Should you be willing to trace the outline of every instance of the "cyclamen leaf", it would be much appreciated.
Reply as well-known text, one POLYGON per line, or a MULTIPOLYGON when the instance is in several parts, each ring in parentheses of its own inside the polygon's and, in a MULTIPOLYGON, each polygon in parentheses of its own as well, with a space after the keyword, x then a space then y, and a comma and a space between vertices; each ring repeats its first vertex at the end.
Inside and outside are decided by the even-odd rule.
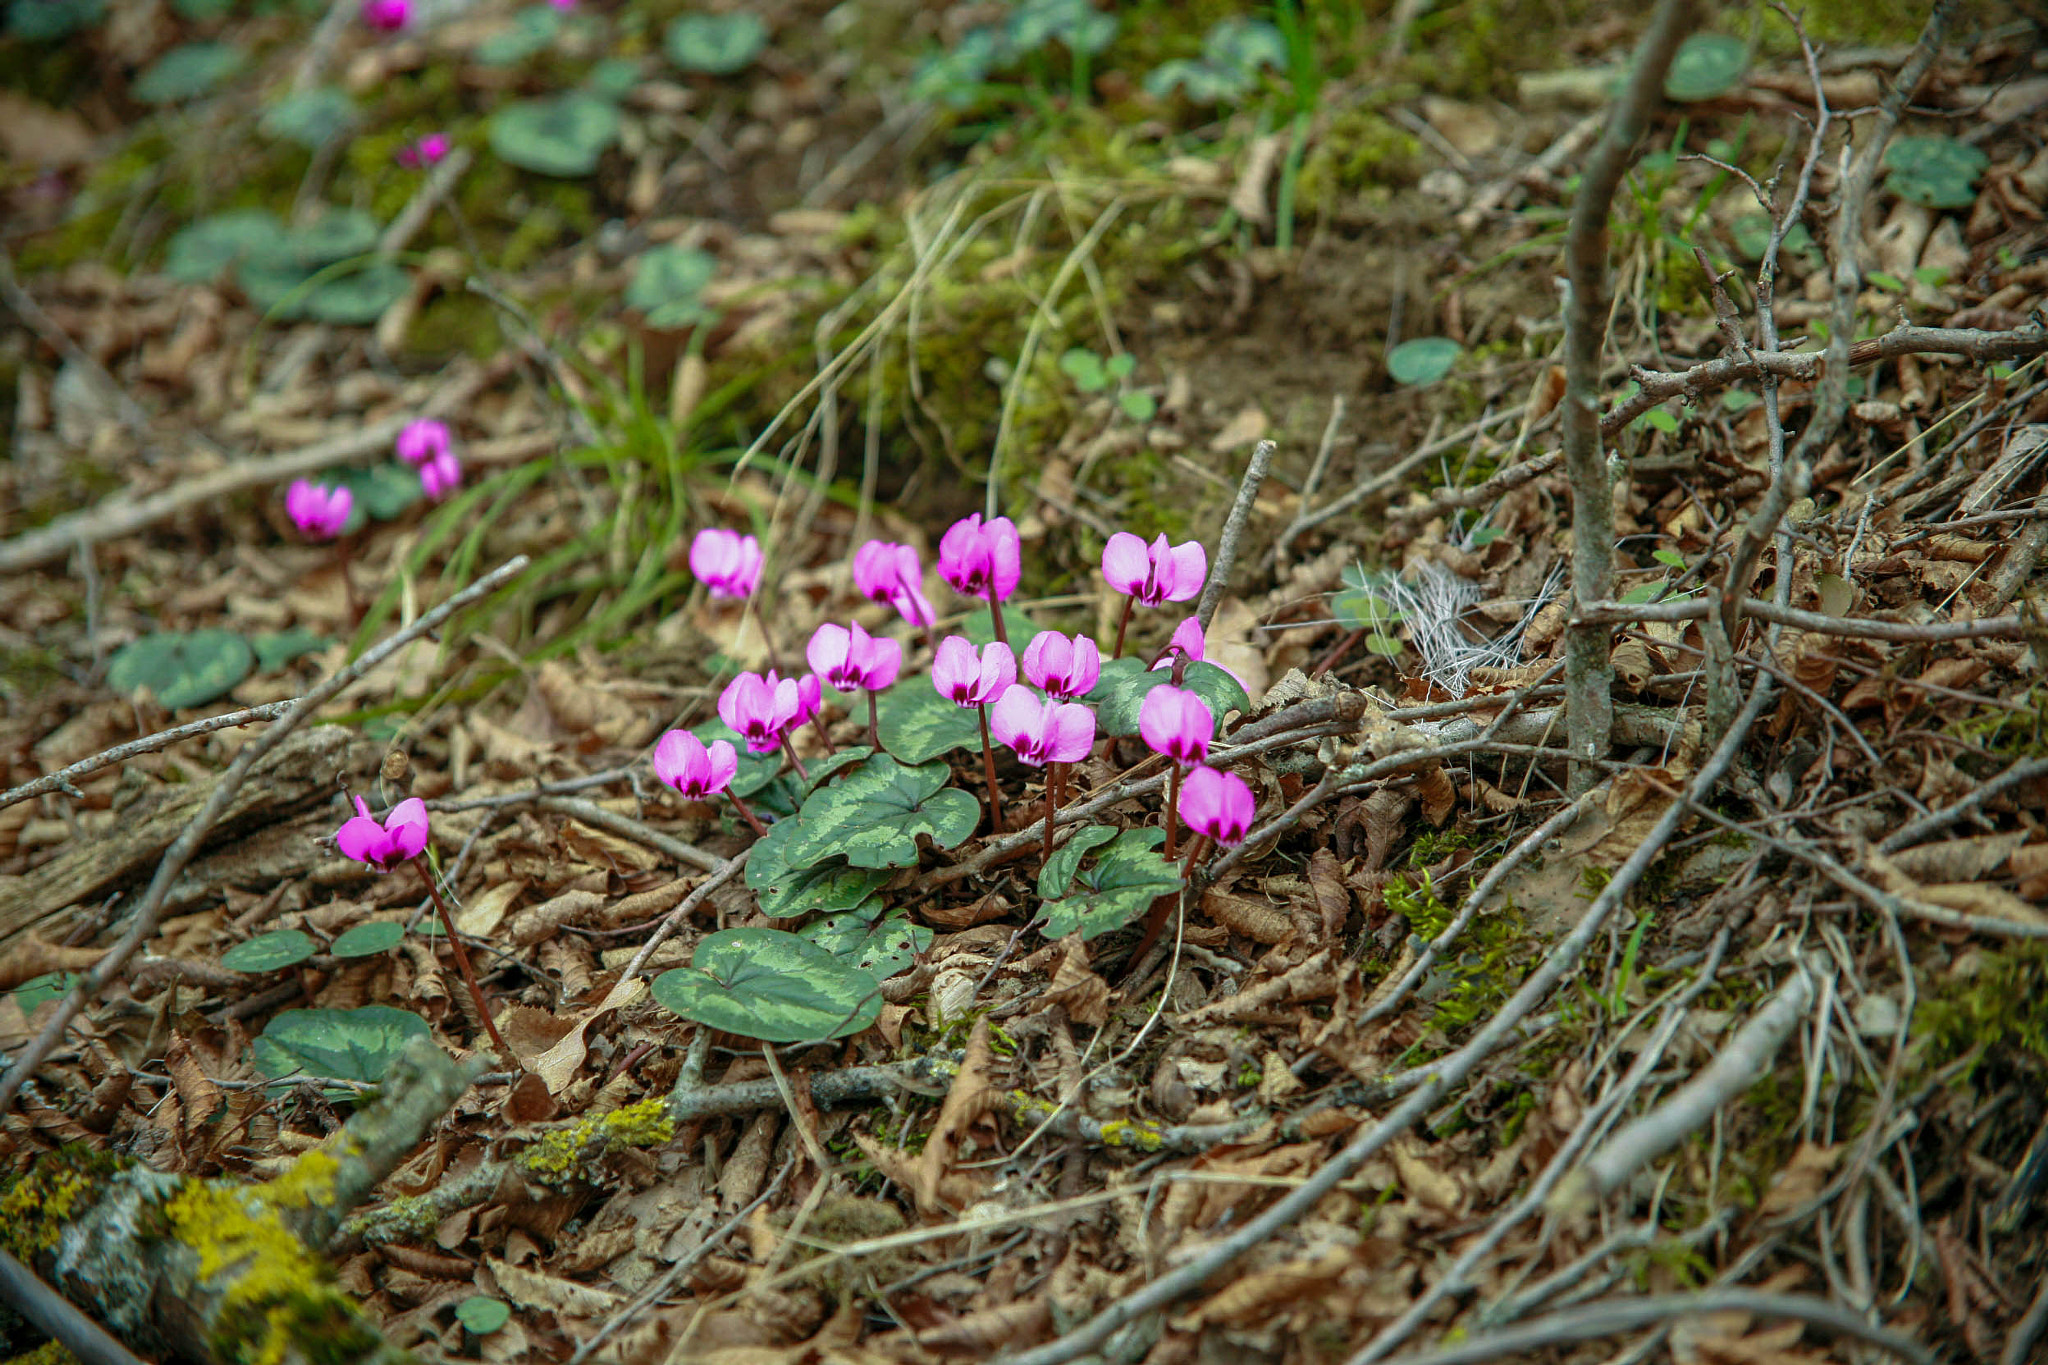
POLYGON ((826 858, 843 857, 855 868, 914 866, 918 858, 917 835, 928 835, 942 848, 954 847, 972 834, 980 819, 980 804, 970 793, 946 786, 951 770, 942 762, 909 767, 886 755, 873 755, 840 782, 811 794, 792 823, 795 827, 783 852, 790 866, 809 867, 826 858))
POLYGON ((318 949, 315 941, 302 931, 287 929, 263 934, 232 947, 221 956, 220 964, 230 970, 253 973, 267 972, 288 967, 312 957, 318 949))
POLYGON ((794 818, 778 821, 753 846, 744 877, 763 913, 779 919, 814 911, 837 911, 850 909, 863 903, 892 876, 888 870, 855 869, 836 859, 804 867, 792 867, 786 857, 787 846, 798 830, 794 818))
POLYGON ((146 685, 152 689, 159 703, 172 710, 204 704, 226 694, 249 674, 255 662, 255 653, 244 638, 225 630, 209 629, 188 633, 165 632, 143 637, 117 650, 110 663, 106 680, 116 691, 129 692, 146 685))
POLYGON ((337 936, 330 947, 331 956, 342 959, 370 956, 397 946, 404 938, 404 925, 395 921, 375 921, 354 926, 337 936))
POLYGON ((709 1027, 768 1042, 789 1043, 846 1036, 866 1028, 877 1017, 882 1003, 875 977, 794 934, 768 928, 740 928, 711 934, 697 947, 691 967, 664 972, 652 985, 653 998, 675 1013, 709 1027))
MULTIPOLYGON (((1124 737, 1138 733, 1140 712, 1146 694, 1154 687, 1171 683, 1171 669, 1145 670, 1143 660, 1128 656, 1103 664, 1099 681, 1083 700, 1096 707, 1098 724, 1102 733, 1124 737)), ((1201 697, 1209 706, 1219 730, 1229 710, 1249 711, 1249 700, 1241 685, 1227 671, 1205 661, 1188 665, 1181 684, 1201 697)))
POLYGON ((933 928, 913 923, 903 910, 885 914, 881 900, 873 899, 854 909, 820 919, 798 931, 798 936, 827 950, 840 960, 870 973, 881 982, 914 965, 916 955, 928 949, 936 936, 933 928))
POLYGON ((1090 851, 1113 840, 1120 831, 1115 826, 1087 826, 1078 830, 1064 843, 1059 846, 1041 869, 1037 884, 1039 897, 1043 900, 1055 900, 1065 895, 1080 867, 1082 858, 1090 851))
POLYGON ((880 700, 878 708, 879 733, 883 748, 903 763, 921 764, 955 749, 972 750, 979 747, 980 735, 975 710, 961 707, 939 694, 923 676, 913 676, 892 687, 880 700))
POLYGON ((473 1295, 458 1303, 454 1311, 457 1319, 472 1335, 487 1335, 503 1328, 510 1321, 511 1307, 504 1300, 482 1295, 473 1295))
POLYGON ((1123 831, 1100 854, 1093 867, 1080 871, 1072 881, 1073 893, 1040 903, 1041 932, 1052 941, 1078 931, 1085 940, 1122 928, 1143 915, 1160 896, 1177 892, 1181 885, 1179 868, 1154 851, 1163 841, 1165 832, 1155 827, 1123 831))
POLYGON ((431 1029, 424 1019, 409 1011, 383 1006, 366 1006, 351 1010, 315 1009, 284 1011, 273 1018, 253 1045, 251 1059, 257 1070, 274 1079, 300 1075, 368 1083, 380 1083, 412 1038, 431 1038, 431 1029))

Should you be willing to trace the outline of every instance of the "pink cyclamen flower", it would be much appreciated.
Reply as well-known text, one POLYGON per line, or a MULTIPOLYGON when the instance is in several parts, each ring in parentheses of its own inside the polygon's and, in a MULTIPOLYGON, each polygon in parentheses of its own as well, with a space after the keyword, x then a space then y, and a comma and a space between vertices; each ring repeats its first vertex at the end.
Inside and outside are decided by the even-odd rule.
POLYGON ((805 721, 804 692, 797 679, 783 679, 772 670, 765 675, 748 672, 737 675, 720 694, 717 710, 727 726, 744 738, 750 753, 770 753, 778 747, 786 733, 805 721))
POLYGON ((365 23, 376 30, 394 32, 405 27, 410 17, 410 0, 363 0, 361 15, 365 23))
POLYGON ((689 563, 693 574, 708 587, 712 596, 741 599, 751 596, 758 585, 762 567, 762 554, 756 537, 725 528, 707 527, 696 533, 689 552, 689 563))
POLYGON ((1249 831, 1255 812, 1255 800, 1249 786, 1235 774, 1197 765, 1183 779, 1179 800, 1179 812, 1191 830, 1211 837, 1220 845, 1235 845, 1243 842, 1249 831))
POLYGON ((972 598, 1007 600, 1015 591, 1021 577, 1021 542, 1015 525, 1005 516, 984 523, 980 515, 975 513, 955 523, 940 540, 938 564, 940 574, 956 592, 972 598))
POLYGON ((1175 653, 1184 654, 1190 662, 1202 662, 1205 656, 1205 636, 1199 617, 1189 617, 1182 621, 1175 629, 1166 647, 1159 656, 1158 661, 1152 666, 1154 670, 1171 667, 1175 653))
POLYGON ((1163 532, 1149 546, 1136 535, 1121 531, 1110 537, 1102 556, 1102 571, 1110 587, 1151 607, 1167 601, 1185 601, 1198 596, 1208 573, 1206 551, 1199 542, 1192 541, 1170 547, 1163 532))
POLYGON ((354 801, 358 814, 343 824, 335 836, 337 848, 346 857, 387 870, 399 863, 416 857, 425 849, 429 834, 429 818, 424 802, 418 798, 410 798, 395 805, 381 823, 371 814, 365 798, 356 797, 354 801))
POLYGON ((1152 688, 1145 696, 1140 711, 1140 734, 1152 749, 1185 768, 1205 761, 1214 726, 1213 715, 1208 705, 1192 690, 1161 684, 1152 688))
POLYGON ((727 788, 737 770, 737 752, 727 740, 716 740, 707 746, 699 737, 687 731, 670 729, 658 742, 652 758, 652 765, 658 778, 689 799, 700 800, 727 788))
POLYGON ((962 707, 984 705, 999 698, 1016 680, 1016 664, 1012 650, 999 642, 992 642, 982 647, 978 655, 970 640, 961 636, 947 636, 938 646, 932 670, 933 681, 938 693, 962 707))
POLYGON ((1077 703, 1041 698, 1027 686, 1014 685, 1005 690, 989 713, 989 728, 997 740, 1013 750, 1021 761, 1032 766, 1080 761, 1088 755, 1096 735, 1095 717, 1091 709, 1077 703))
POLYGON ((398 434, 395 444, 396 455, 405 463, 416 468, 422 468, 439 457, 451 453, 453 444, 451 432, 444 423, 433 419, 418 419, 407 424, 398 434))
POLYGON ((347 522, 352 509, 352 493, 347 487, 318 485, 300 478, 289 487, 286 498, 286 511, 302 534, 313 540, 332 539, 340 534, 347 522))
POLYGON ((808 722, 822 710, 822 684, 817 674, 805 674, 798 682, 798 713, 794 728, 808 722))
POLYGON ((460 486, 462 469, 458 458, 451 452, 443 451, 420 467, 419 472, 423 492, 430 501, 439 502, 460 486))
POLYGON ((400 166, 414 169, 432 166, 445 159, 452 146, 451 140, 446 133, 436 132, 422 137, 415 142, 398 150, 394 158, 400 166))
POLYGON ((807 646, 806 657, 818 676, 842 692, 860 689, 879 691, 893 684, 901 669, 902 647, 898 640, 870 636, 857 622, 848 627, 826 622, 818 628, 807 646))
POLYGON ((1068 699, 1080 697, 1092 689, 1099 678, 1101 665, 1099 648, 1092 639, 1079 634, 1069 637, 1053 631, 1044 631, 1035 636, 1022 655, 1021 665, 1024 676, 1055 698, 1068 699))
POLYGON ((923 569, 917 551, 909 545, 875 540, 864 543, 856 552, 853 561, 853 575, 857 591, 868 600, 887 602, 915 627, 928 628, 936 621, 935 613, 923 590, 923 569))

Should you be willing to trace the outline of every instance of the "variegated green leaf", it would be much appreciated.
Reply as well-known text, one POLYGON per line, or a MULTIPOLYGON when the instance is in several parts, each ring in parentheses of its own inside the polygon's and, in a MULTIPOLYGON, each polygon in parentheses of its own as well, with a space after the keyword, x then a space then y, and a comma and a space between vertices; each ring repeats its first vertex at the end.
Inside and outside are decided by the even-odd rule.
POLYGON ((1179 869, 1155 851, 1163 841, 1164 831, 1155 827, 1125 830, 1100 853, 1092 867, 1080 870, 1071 883, 1071 894, 1041 903, 1041 929, 1048 939, 1058 939, 1078 930, 1085 940, 1124 927, 1146 912, 1158 897, 1178 892, 1181 884, 1179 869))
POLYGON ((744 876, 748 886, 755 891, 760 910, 772 917, 789 917, 812 911, 840 911, 859 906, 891 878, 888 870, 855 869, 836 858, 806 867, 792 867, 784 854, 798 828, 794 818, 778 821, 753 847, 744 876))
POLYGON ((697 947, 691 967, 666 971, 652 983, 653 998, 677 1014, 709 1027, 768 1042, 787 1043, 846 1036, 864 1029, 878 1016, 881 1002, 876 976, 839 959, 833 953, 792 933, 766 928, 738 928, 711 934, 697 947))
POLYGON ((791 867, 809 867, 829 858, 842 857, 857 869, 913 866, 918 859, 917 835, 928 835, 942 848, 951 848, 968 838, 978 824, 981 806, 970 793, 946 786, 951 771, 943 761, 909 767, 885 755, 874 755, 840 781, 811 794, 796 817, 782 855, 791 867))
MULTIPOLYGON (((1142 660, 1128 656, 1103 664, 1099 681, 1083 700, 1096 708, 1099 729, 1106 734, 1122 736, 1138 734, 1140 713, 1145 695, 1154 687, 1171 683, 1170 669, 1146 670, 1142 660)), ((1204 661, 1188 665, 1181 684, 1208 703, 1219 730, 1229 710, 1249 711, 1249 700, 1243 688, 1227 671, 1204 661)))
POLYGON ((1078 830, 1055 850, 1051 858, 1045 862, 1038 879, 1038 892, 1041 900, 1055 900, 1065 895, 1080 867, 1082 858, 1089 852, 1114 839, 1120 831, 1116 826, 1087 826, 1078 830))
POLYGON ((906 678, 881 698, 878 710, 879 732, 884 750, 904 763, 921 764, 955 749, 977 750, 981 740, 975 709, 962 707, 940 695, 923 674, 906 678))
POLYGON ((799 936, 833 953, 835 957, 885 980, 914 965, 916 955, 929 948, 936 934, 932 928, 913 923, 904 911, 888 912, 878 897, 853 909, 819 919, 798 931, 799 936))

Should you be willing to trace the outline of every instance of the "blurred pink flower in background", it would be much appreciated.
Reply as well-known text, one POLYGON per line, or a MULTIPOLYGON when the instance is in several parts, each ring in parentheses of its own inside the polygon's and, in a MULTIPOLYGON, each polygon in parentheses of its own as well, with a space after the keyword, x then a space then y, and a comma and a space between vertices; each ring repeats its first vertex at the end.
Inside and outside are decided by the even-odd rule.
POLYGON ((444 423, 433 419, 417 419, 400 430, 395 442, 396 455, 404 462, 416 468, 422 467, 437 457, 451 452, 453 444, 451 431, 444 423))
POLYGON ((759 583, 763 559, 757 538, 726 528, 710 527, 695 533, 689 554, 691 572, 708 587, 712 596, 743 599, 752 595, 759 583))
POLYGON ((318 485, 300 478, 289 487, 286 497, 286 511, 302 534, 313 540, 329 540, 339 535, 347 523, 353 504, 353 494, 347 487, 318 485))

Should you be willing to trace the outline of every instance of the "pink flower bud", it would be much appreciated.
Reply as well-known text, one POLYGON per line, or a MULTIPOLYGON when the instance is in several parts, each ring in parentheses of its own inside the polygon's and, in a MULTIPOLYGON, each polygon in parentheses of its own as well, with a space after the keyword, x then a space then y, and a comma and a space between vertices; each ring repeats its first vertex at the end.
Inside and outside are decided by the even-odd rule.
POLYGON ((337 848, 346 857, 387 870, 399 863, 418 856, 425 849, 429 836, 429 817, 423 801, 413 797, 399 803, 390 810, 382 823, 372 816, 364 798, 356 797, 354 801, 358 814, 343 824, 335 835, 337 848))
POLYGON ((726 788, 737 771, 737 753, 729 741, 717 740, 708 746, 695 735, 684 730, 669 730, 658 742, 652 758, 652 764, 658 778, 691 800, 701 800, 726 788))
POLYGON ((406 168, 420 168, 434 165, 445 159, 452 145, 447 133, 435 132, 422 137, 414 143, 399 149, 395 156, 397 163, 406 168))
POLYGON ((1092 710, 1080 704, 1039 698, 1029 687, 1014 685, 1005 690, 989 713, 990 730, 996 740, 1013 749, 1021 761, 1032 766, 1042 766, 1049 762, 1075 762, 1087 757, 1095 737, 1095 718, 1092 710))
POLYGON ((997 641, 982 647, 978 656, 970 640, 961 636, 948 636, 939 643, 932 669, 933 683, 940 694, 962 707, 985 705, 1001 696, 1016 680, 1015 660, 1011 649, 997 641))
POLYGON ((1068 699, 1081 697, 1094 687, 1100 675, 1101 664, 1099 648, 1092 639, 1079 634, 1069 637, 1053 631, 1044 631, 1035 636, 1022 655, 1021 665, 1024 676, 1055 698, 1068 699))
POLYGON ((696 532, 689 554, 690 569, 707 587, 713 597, 744 599, 752 595, 758 585, 762 567, 762 554, 756 537, 725 528, 711 527, 696 532))
POLYGON ((1124 531, 1112 535, 1103 553, 1102 572, 1110 587, 1151 607, 1167 601, 1185 601, 1198 596, 1207 574, 1206 550, 1199 542, 1192 541, 1170 547, 1164 534, 1159 535, 1149 546, 1137 536, 1124 531))
POLYGON ((1220 845, 1235 845, 1243 842, 1249 831, 1255 812, 1255 801, 1249 786, 1235 774, 1199 765, 1189 771, 1182 782, 1178 808, 1180 816, 1192 831, 1210 836, 1220 845))
POLYGON ((1021 578, 1021 542, 1015 525, 1004 516, 985 523, 978 513, 956 522, 943 536, 939 547, 938 572, 956 592, 972 598, 1006 600, 1014 593, 1021 578))
POLYGON ((440 456, 451 452, 453 444, 449 428, 442 422, 432 419, 418 419, 407 424, 399 433, 395 442, 396 453, 403 462, 416 468, 421 468, 440 456))
POLYGON ((1213 715, 1204 700, 1191 690, 1166 685, 1154 686, 1146 695, 1140 709, 1140 734, 1150 747, 1183 767, 1189 767, 1205 760, 1214 727, 1213 715))
POLYGON ((286 497, 286 511, 302 534, 313 540, 329 540, 339 535, 345 527, 352 509, 352 493, 347 487, 318 485, 300 478, 289 487, 286 497))
POLYGON ((363 0, 361 15, 365 23, 375 29, 387 32, 395 32, 405 27, 410 17, 410 0, 363 0))

